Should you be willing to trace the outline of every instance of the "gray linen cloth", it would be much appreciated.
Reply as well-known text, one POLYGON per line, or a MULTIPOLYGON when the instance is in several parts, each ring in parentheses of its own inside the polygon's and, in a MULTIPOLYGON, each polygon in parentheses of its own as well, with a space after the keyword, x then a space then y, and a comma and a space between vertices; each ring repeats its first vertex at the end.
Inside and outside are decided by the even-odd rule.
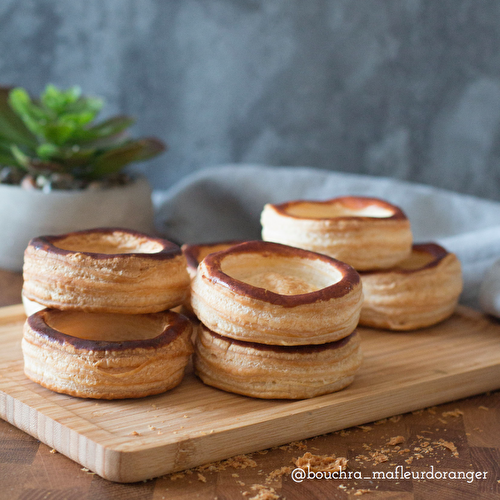
POLYGON ((344 195, 359 195, 379 197, 399 206, 405 211, 411 223, 415 242, 436 242, 458 255, 462 264, 464 279, 464 289, 461 302, 477 308, 479 288, 486 271, 500 256, 500 203, 427 186, 386 178, 340 173, 303 167, 275 167, 241 164, 231 164, 202 169, 186 177, 166 191, 154 191, 153 198, 156 210, 156 227, 164 236, 180 243, 204 243, 235 239, 260 239, 260 214, 265 203, 277 203, 297 199, 324 200, 344 195))

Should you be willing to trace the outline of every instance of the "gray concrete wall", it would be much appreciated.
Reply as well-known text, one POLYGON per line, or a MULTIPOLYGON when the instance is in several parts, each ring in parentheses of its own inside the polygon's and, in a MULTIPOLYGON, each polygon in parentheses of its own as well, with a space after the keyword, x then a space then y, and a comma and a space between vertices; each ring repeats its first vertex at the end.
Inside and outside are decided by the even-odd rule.
POLYGON ((159 136, 169 144, 171 150, 161 158, 140 167, 157 187, 165 187, 198 168, 228 162, 255 162, 276 165, 306 165, 335 170, 394 176, 500 200, 500 1, 494 0, 12 0, 0 0, 0 85, 23 85, 36 94, 49 82, 64 87, 78 83, 86 92, 107 98, 106 114, 129 113, 138 117, 135 134, 159 136))

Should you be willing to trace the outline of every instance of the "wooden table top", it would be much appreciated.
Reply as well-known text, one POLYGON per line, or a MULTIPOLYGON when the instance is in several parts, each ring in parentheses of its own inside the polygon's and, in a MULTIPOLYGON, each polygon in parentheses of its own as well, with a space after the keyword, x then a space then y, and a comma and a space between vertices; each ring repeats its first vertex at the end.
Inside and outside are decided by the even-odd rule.
MULTIPOLYGON (((346 499, 350 498, 377 499, 500 499, 500 390, 446 404, 402 415, 260 452, 135 484, 116 484, 103 479, 4 421, 0 419, 0 500, 72 500, 117 499, 121 500, 200 499, 232 500, 237 499, 346 499), (328 457, 345 457, 349 463, 342 477, 328 477, 329 473, 318 473, 310 469, 309 478, 291 477, 296 462, 307 453, 323 458, 323 464, 333 461, 328 457)), ((0 270, 0 307, 19 303, 22 281, 21 274, 0 270)))

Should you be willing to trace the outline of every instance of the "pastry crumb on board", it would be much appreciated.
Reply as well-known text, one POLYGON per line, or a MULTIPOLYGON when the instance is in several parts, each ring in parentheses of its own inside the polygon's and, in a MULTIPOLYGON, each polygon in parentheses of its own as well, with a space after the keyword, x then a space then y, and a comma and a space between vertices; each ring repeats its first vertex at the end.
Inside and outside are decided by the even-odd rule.
MULTIPOLYGON (((448 436, 440 435, 437 429, 419 429, 418 433, 411 435, 403 433, 384 434, 384 426, 398 424, 397 430, 405 429, 401 421, 405 415, 396 415, 365 425, 361 425, 305 440, 293 441, 289 443, 211 463, 168 476, 173 481, 193 474, 202 483, 208 482, 210 474, 232 469, 239 472, 230 472, 229 476, 240 491, 241 497, 250 500, 272 500, 284 498, 279 491, 283 484, 290 484, 293 470, 298 467, 314 472, 354 471, 361 467, 392 467, 403 465, 408 468, 425 459, 433 459, 439 464, 444 457, 455 459, 459 457, 458 447, 448 436), (359 444, 363 451, 351 450, 348 455, 342 445, 336 450, 326 450, 320 441, 322 437, 333 435, 338 436, 339 444, 345 436, 352 436, 357 433, 364 441, 359 444), (266 459, 275 463, 278 456, 284 461, 271 471, 263 471, 266 459)), ((349 495, 358 497, 375 491, 368 484, 345 480, 333 482, 332 487, 344 491, 349 495)), ((462 418, 465 412, 458 408, 438 413, 434 407, 407 414, 419 416, 425 411, 436 418, 462 418)))

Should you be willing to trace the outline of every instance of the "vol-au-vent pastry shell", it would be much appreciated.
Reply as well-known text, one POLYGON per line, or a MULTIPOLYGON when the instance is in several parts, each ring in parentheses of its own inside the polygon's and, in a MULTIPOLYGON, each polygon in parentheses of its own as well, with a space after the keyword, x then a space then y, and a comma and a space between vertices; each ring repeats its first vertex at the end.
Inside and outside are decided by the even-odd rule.
POLYGON ((412 237, 410 223, 404 212, 398 207, 378 198, 347 196, 324 201, 312 201, 300 200, 279 204, 266 204, 261 215, 262 233, 263 240, 276 242, 325 254, 347 263, 359 271, 389 268, 408 257, 411 251, 412 237))
POLYGON ((111 399, 136 398, 161 393, 174 387, 180 383, 193 348, 190 338, 192 331, 191 323, 183 316, 170 311, 143 315, 127 315, 65 311, 45 309, 29 317, 25 324, 22 345, 25 373, 28 378, 53 391, 85 398, 111 399))
POLYGON ((186 268, 185 258, 178 246, 166 240, 123 229, 101 228, 54 236, 44 236, 32 239, 25 251, 23 273, 24 280, 23 293, 26 298, 48 307, 64 310, 78 310, 89 312, 140 314, 163 311, 181 304, 188 294, 190 281, 186 268))
POLYGON ((358 322, 362 301, 361 283, 358 273, 348 265, 326 256, 296 248, 262 241, 253 241, 234 246, 224 251, 209 254, 201 263, 191 287, 191 304, 198 319, 210 329, 221 335, 236 339, 267 344, 290 345, 320 344, 335 341, 348 335, 355 329, 358 322))
POLYGON ((201 324, 195 345, 194 365, 195 372, 204 383, 227 391, 257 398, 301 399, 314 397, 343 389, 353 381, 362 361, 359 337, 355 330, 348 336, 335 342, 313 346, 272 346, 229 339, 212 332, 201 324))
POLYGON ((433 325, 449 317, 455 310, 463 285, 460 263, 455 254, 447 252, 442 246, 432 243, 414 245, 411 256, 393 269, 384 271, 361 273, 365 298, 359 323, 366 326, 396 330, 410 330, 433 325))

